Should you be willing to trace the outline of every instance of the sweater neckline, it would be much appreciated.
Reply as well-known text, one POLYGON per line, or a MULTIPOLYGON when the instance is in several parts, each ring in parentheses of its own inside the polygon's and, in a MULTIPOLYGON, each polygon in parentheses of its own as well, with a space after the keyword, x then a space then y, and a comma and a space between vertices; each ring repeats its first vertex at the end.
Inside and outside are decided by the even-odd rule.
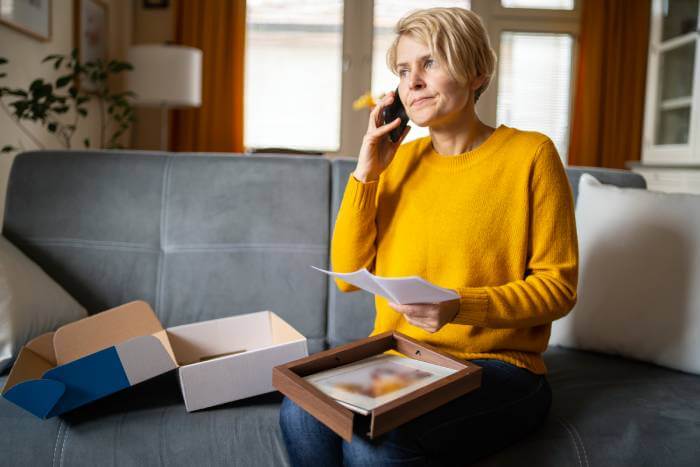
POLYGON ((513 129, 502 124, 492 132, 486 140, 476 148, 470 151, 454 155, 447 156, 437 153, 432 146, 432 140, 429 136, 427 139, 427 145, 423 159, 427 163, 435 167, 450 169, 456 169, 473 165, 474 163, 495 152, 505 141, 509 137, 513 129))

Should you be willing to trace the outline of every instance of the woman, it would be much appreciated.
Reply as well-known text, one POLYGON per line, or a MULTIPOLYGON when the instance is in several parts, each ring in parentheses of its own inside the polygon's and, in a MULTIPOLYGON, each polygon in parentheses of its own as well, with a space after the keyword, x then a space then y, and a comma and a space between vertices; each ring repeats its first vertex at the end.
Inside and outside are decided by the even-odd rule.
MULTIPOLYGON (((391 92, 372 110, 355 171, 349 178, 336 222, 332 243, 331 260, 335 271, 350 272, 365 267, 379 276, 417 276, 457 292, 459 299, 433 304, 398 305, 376 296, 376 316, 373 334, 395 330, 483 367, 482 387, 416 419, 373 441, 358 435, 348 444, 289 400, 284 400, 280 422, 293 465, 464 465, 504 447, 536 428, 544 420, 552 400, 541 353, 546 349, 552 321, 565 315, 575 305, 578 268, 578 252, 573 202, 567 176, 552 141, 541 133, 520 131, 503 125, 493 129, 479 120, 473 107, 494 73, 495 57, 480 19, 470 11, 457 8, 436 8, 414 12, 397 23, 397 37, 387 55, 388 66, 399 76, 399 94, 413 123, 429 127, 430 136, 399 146, 409 128, 395 144, 386 135, 400 124, 398 120, 382 125, 381 111, 395 99, 391 92)), ((352 291, 355 287, 337 280, 340 290, 352 291)))

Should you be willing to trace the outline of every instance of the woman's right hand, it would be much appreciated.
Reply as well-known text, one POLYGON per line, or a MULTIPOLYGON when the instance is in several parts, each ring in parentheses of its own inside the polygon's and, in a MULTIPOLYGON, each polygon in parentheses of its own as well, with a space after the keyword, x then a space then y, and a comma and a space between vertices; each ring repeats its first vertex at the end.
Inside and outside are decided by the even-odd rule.
POLYGON ((356 168, 353 175, 358 181, 365 183, 377 180, 381 174, 391 162, 398 148, 411 128, 408 125, 396 143, 392 143, 389 137, 389 133, 400 125, 401 119, 397 118, 393 121, 383 125, 382 109, 391 104, 394 99, 394 92, 390 91, 374 108, 370 114, 368 128, 363 140, 356 168))

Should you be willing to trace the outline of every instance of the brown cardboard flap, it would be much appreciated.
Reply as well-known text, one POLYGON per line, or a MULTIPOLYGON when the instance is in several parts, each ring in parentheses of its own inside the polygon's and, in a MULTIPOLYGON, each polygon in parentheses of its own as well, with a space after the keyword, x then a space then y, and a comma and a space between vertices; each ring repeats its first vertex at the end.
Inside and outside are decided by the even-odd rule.
POLYGON ((18 357, 14 364, 2 390, 3 394, 16 385, 28 380, 41 379, 44 373, 56 366, 43 358, 28 347, 24 347, 20 352, 18 357))
POLYGON ((56 360, 53 340, 54 332, 48 332, 37 337, 29 341, 26 345, 26 347, 32 350, 36 354, 48 362, 53 366, 56 366, 56 360))
MULTIPOLYGON (((134 301, 63 326, 54 333, 54 347, 57 365, 62 365, 138 336, 157 334, 163 330, 162 325, 149 305, 142 301, 134 301)), ((172 355, 169 343, 166 347, 172 355)))

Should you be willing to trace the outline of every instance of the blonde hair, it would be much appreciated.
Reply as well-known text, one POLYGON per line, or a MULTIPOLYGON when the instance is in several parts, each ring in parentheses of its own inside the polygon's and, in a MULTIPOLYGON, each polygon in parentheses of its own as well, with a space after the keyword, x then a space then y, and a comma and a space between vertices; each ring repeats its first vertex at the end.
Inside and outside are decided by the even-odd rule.
POLYGON ((484 75, 486 79, 482 86, 475 91, 475 102, 487 88, 495 72, 497 56, 491 47, 486 30, 480 17, 468 9, 455 8, 433 8, 415 11, 400 19, 395 28, 396 37, 387 52, 387 65, 392 72, 398 75, 396 54, 398 42, 402 36, 409 35, 429 47, 433 56, 441 63, 445 65, 450 76, 461 84, 466 85, 476 77, 484 75))

